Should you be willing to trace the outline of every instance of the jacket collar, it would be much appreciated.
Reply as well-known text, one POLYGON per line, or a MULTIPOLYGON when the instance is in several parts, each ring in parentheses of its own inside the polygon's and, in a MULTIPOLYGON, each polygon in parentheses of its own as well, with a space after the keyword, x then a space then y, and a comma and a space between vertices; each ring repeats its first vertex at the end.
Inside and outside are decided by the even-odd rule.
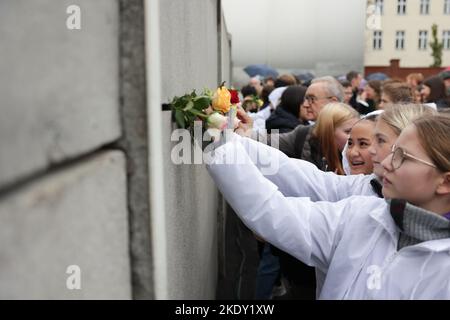
POLYGON ((370 179, 370 183, 374 192, 379 196, 377 197, 383 198, 382 190, 382 186, 379 181, 375 178, 371 180, 370 179))
POLYGON ((450 220, 447 219, 437 214, 415 206, 403 200, 393 199, 390 202, 390 213, 400 231, 400 236, 398 242, 398 249, 408 246, 414 245, 423 242, 450 238, 450 220))
MULTIPOLYGON (((383 206, 383 210, 373 210, 369 212, 369 216, 382 226, 388 233, 394 242, 398 244, 401 234, 406 232, 405 227, 405 222, 408 221, 408 227, 406 228, 408 233, 414 234, 416 232, 411 232, 417 224, 412 223, 411 221, 417 218, 402 220, 405 216, 426 214, 431 215, 432 225, 436 225, 441 229, 446 227, 444 225, 448 220, 433 213, 414 206, 402 200, 386 200, 387 208, 383 206), (438 219, 440 221, 434 221, 434 218, 438 219), (391 213, 387 214, 386 209, 391 213)), ((418 239, 421 241, 415 241, 414 248, 429 251, 439 252, 440 251, 448 251, 450 254, 450 234, 447 238, 444 233, 437 234, 437 236, 432 233, 431 238, 423 239, 418 239)))

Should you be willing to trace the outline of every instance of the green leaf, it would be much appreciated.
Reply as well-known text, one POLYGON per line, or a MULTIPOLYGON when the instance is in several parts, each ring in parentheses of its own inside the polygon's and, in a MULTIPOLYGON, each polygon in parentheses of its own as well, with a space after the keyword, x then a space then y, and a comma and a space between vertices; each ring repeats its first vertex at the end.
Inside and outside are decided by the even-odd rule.
POLYGON ((176 109, 175 112, 175 118, 177 123, 181 128, 185 128, 186 126, 186 125, 183 112, 178 109, 176 109))
POLYGON ((206 118, 207 116, 207 115, 195 109, 191 109, 190 111, 189 109, 189 112, 197 116, 202 118, 206 118))
POLYGON ((185 108, 183 108, 183 111, 187 111, 193 108, 194 106, 194 102, 192 101, 188 101, 185 108))
POLYGON ((202 110, 208 107, 211 103, 211 99, 207 97, 203 96, 199 97, 198 96, 195 100, 194 98, 194 108, 198 110, 202 110))

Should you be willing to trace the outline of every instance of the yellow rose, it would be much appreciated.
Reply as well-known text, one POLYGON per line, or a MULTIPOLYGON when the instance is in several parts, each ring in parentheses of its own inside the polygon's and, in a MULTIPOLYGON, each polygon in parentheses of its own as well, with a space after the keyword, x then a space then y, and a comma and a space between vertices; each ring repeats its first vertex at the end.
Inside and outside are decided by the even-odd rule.
POLYGON ((264 104, 263 100, 259 99, 257 99, 257 103, 259 108, 263 106, 264 104))
POLYGON ((217 111, 224 113, 230 112, 229 111, 231 103, 231 94, 227 88, 223 86, 217 89, 212 99, 212 108, 217 111))

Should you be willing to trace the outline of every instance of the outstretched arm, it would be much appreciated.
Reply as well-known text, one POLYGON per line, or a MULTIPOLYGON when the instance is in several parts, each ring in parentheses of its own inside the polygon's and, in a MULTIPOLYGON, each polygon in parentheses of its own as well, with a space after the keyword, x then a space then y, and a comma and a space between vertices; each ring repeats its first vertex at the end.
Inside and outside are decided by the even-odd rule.
POLYGON ((267 179, 254 164, 239 140, 235 139, 216 149, 211 161, 207 168, 224 197, 247 225, 271 243, 301 260, 307 264, 318 267, 322 270, 327 269, 334 251, 340 238, 348 199, 337 203, 321 202, 313 202, 308 198, 297 198, 287 197, 280 192, 276 185, 267 179))
POLYGON ((374 178, 373 176, 356 175, 348 176, 341 176, 331 172, 324 172, 320 170, 313 164, 309 162, 288 157, 283 153, 277 149, 251 139, 242 137, 236 135, 233 138, 241 144, 252 161, 263 175, 277 186, 283 195, 296 197, 305 196, 309 197, 314 201, 328 201, 335 202, 349 197, 353 195, 376 195, 370 185, 370 180, 374 178))

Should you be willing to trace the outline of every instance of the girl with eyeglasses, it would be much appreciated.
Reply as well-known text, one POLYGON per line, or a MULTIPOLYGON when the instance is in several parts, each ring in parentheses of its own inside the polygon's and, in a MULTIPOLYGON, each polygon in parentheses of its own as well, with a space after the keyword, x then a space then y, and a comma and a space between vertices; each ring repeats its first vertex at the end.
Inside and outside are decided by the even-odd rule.
POLYGON ((313 201, 308 197, 286 197, 279 188, 262 174, 237 137, 217 148, 208 169, 221 192, 247 225, 270 242, 304 262, 321 270, 325 277, 320 295, 321 299, 450 299, 450 279, 447 274, 450 269, 450 158, 450 116, 422 116, 402 131, 390 153, 381 163, 383 169, 383 193, 387 200, 375 197, 355 196, 337 202, 313 201), (225 158, 234 153, 240 155, 241 164, 222 164, 225 158))
MULTIPOLYGON (((375 126, 374 140, 369 149, 373 166, 374 173, 370 175, 354 175, 344 176, 319 170, 316 166, 306 161, 289 158, 278 150, 247 138, 235 137, 248 153, 255 165, 270 181, 274 183, 285 196, 290 197, 308 196, 313 201, 338 201, 356 195, 362 195, 383 197, 381 183, 384 170, 381 165, 381 161, 386 158, 391 151, 392 146, 402 130, 416 118, 428 115, 437 114, 435 110, 423 105, 391 105, 379 116, 375 126), (273 162, 277 168, 276 175, 270 170, 265 169, 274 167, 273 162)), ((316 267, 316 296, 319 296, 326 274, 316 267)))
POLYGON ((411 105, 391 105, 378 117, 375 125, 373 142, 369 148, 369 151, 373 165, 373 174, 367 175, 352 175, 344 176, 319 170, 316 166, 306 161, 289 158, 278 150, 257 142, 251 139, 240 137, 235 137, 249 154, 257 167, 264 173, 264 169, 274 162, 278 167, 277 173, 264 175, 271 181, 277 185, 285 196, 308 196, 314 201, 338 201, 354 195, 368 195, 382 197, 381 190, 381 182, 384 170, 380 162, 386 158, 391 151, 392 146, 402 130, 415 119, 423 116, 437 114, 435 110, 427 106, 410 104, 411 105))

